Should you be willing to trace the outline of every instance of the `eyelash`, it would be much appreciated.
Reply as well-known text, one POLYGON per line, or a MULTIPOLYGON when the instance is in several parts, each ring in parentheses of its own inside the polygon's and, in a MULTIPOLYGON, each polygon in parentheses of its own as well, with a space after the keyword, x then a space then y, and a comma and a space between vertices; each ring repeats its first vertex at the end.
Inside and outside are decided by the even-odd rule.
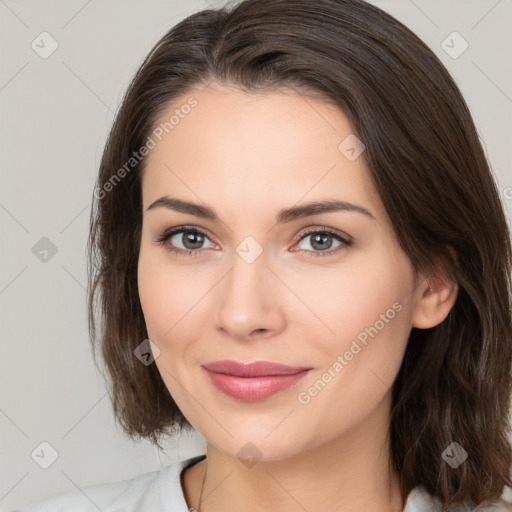
MULTIPOLYGON (((164 231, 155 241, 158 244, 164 246, 166 250, 181 257, 198 257, 205 249, 199 249, 195 250, 187 249, 180 249, 166 243, 174 234, 187 233, 199 234, 207 238, 209 238, 205 232, 193 227, 181 226, 179 227, 171 228, 164 231)), ((320 228, 322 229, 311 230, 304 233, 296 243, 300 243, 304 239, 311 235, 319 233, 323 234, 327 234, 341 242, 340 246, 334 250, 330 251, 312 251, 300 249, 295 252, 302 252, 309 253, 307 257, 325 257, 335 254, 352 245, 352 240, 344 238, 338 233, 328 228, 320 228)))

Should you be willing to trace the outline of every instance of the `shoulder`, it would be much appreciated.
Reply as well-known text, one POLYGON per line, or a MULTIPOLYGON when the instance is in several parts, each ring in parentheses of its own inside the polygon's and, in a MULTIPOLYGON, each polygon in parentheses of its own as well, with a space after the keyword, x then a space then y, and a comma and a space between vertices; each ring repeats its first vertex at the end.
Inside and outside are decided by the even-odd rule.
POLYGON ((172 506, 172 510, 178 512, 187 512, 187 506, 184 498, 180 480, 180 475, 183 469, 203 459, 203 455, 180 461, 156 471, 148 472, 127 480, 92 485, 57 495, 10 512, 70 512, 97 512, 101 510, 105 512, 140 512, 144 511, 153 512, 168 512, 162 506, 163 502, 172 506), (161 496, 165 496, 164 501, 161 496))
POLYGON ((439 499, 429 494, 424 487, 418 486, 412 490, 407 498, 403 512, 443 512, 448 509, 451 512, 512 512, 512 504, 502 499, 492 504, 474 507, 470 505, 458 504, 447 509, 443 507, 439 499))

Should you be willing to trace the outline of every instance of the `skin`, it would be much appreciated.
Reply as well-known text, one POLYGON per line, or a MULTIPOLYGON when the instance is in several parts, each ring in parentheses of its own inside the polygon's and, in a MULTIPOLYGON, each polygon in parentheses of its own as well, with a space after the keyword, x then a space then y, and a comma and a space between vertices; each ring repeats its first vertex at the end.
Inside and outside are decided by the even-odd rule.
MULTIPOLYGON (((438 276, 421 274, 415 282, 411 263, 398 244, 393 229, 365 166, 364 155, 351 162, 337 147, 353 130, 346 116, 334 106, 291 90, 250 94, 214 83, 176 98, 161 119, 162 123, 193 95, 198 104, 148 153, 142 185, 144 215, 138 270, 139 293, 150 340, 161 350, 155 362, 169 391, 189 422, 207 439, 208 469, 200 511, 278 510, 282 512, 311 511, 401 511, 404 505, 396 474, 388 472, 391 387, 402 360, 411 328, 430 328, 443 321, 456 299, 457 287, 438 276), (245 402, 226 396, 211 385, 199 366, 204 362, 231 358, 243 362, 263 360, 314 368, 299 384, 259 402, 245 402), (372 325, 398 301, 401 308, 307 405, 298 402, 298 393, 308 390, 349 347, 359 334, 372 325), (340 199, 369 209, 374 219, 354 211, 328 212, 277 225, 275 219, 280 209, 324 199, 340 199), (155 241, 165 229, 183 225, 197 227, 206 233, 200 256, 177 256, 155 241), (147 209, 152 202, 164 195, 211 206, 222 220, 215 222, 164 208, 147 209), (303 238, 305 232, 326 227, 352 239, 352 246, 342 248, 336 238, 323 254, 311 235, 303 238), (255 239, 264 252, 250 264, 235 251, 248 235, 255 239), (257 447, 261 459, 249 468, 236 455, 248 441, 257 447)), ((182 485, 188 506, 196 507, 206 467, 204 460, 182 472, 182 485)), ((192 247, 183 234, 174 235, 166 244, 183 249, 192 247)))

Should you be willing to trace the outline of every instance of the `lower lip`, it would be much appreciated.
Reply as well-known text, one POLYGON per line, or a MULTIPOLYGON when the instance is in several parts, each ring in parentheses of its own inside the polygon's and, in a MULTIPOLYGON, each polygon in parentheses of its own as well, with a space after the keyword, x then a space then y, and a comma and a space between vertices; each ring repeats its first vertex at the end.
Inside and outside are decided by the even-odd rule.
POLYGON ((307 374, 312 370, 305 370, 295 374, 289 375, 279 375, 244 378, 226 374, 216 373, 203 368, 213 385, 218 389, 227 395, 237 399, 252 402, 263 400, 275 394, 292 386, 297 383, 307 374))

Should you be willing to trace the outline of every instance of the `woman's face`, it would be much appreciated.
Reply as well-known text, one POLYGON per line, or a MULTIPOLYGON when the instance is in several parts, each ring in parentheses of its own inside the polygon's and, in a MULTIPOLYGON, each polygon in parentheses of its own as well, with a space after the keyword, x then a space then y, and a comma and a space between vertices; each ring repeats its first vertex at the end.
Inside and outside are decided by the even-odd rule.
POLYGON ((334 107, 292 91, 248 94, 232 89, 210 87, 176 99, 153 132, 142 185, 144 214, 138 273, 139 294, 150 340, 159 350, 155 362, 169 391, 188 421, 213 445, 231 456, 253 455, 264 460, 283 459, 366 428, 387 428, 391 387, 401 363, 412 324, 417 293, 409 260, 399 247, 387 216, 365 167, 363 149, 344 114, 334 107), (245 363, 264 361, 310 370, 289 377, 251 378, 220 376, 206 371, 202 365, 225 359, 245 363), (163 196, 215 212, 207 216, 172 209, 170 203, 147 208, 163 196), (302 210, 305 205, 330 201, 346 207, 327 211, 320 207, 302 210), (183 230, 170 235, 164 245, 157 242, 166 230, 179 227, 183 230))

